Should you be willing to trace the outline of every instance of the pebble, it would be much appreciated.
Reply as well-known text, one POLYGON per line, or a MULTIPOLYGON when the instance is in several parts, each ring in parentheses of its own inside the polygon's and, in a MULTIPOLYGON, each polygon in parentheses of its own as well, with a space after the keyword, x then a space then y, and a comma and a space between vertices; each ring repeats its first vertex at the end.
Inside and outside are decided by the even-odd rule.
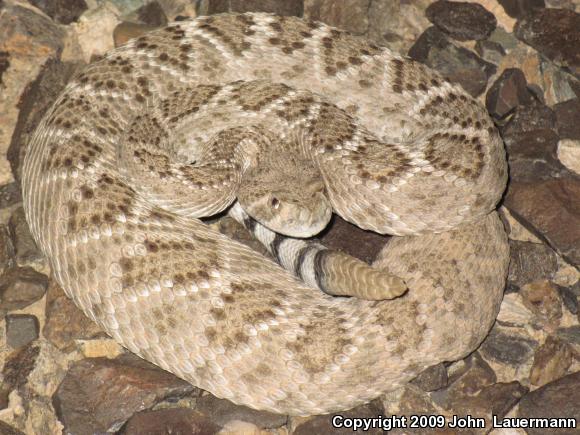
POLYGON ((439 28, 455 39, 462 41, 469 40, 482 40, 487 38, 495 28, 497 23, 495 16, 481 5, 476 3, 454 2, 443 0, 439 0, 430 5, 426 10, 426 17, 439 28))

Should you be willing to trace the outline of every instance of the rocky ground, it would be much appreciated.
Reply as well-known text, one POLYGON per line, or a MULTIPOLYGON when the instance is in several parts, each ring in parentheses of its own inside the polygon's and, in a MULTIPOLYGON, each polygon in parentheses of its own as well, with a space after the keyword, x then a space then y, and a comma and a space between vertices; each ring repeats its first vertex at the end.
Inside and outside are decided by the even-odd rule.
MULTIPOLYGON (((170 21, 226 11, 267 11, 316 19, 343 28, 404 53, 436 69, 461 85, 485 104, 501 132, 509 154, 510 182, 501 209, 510 237, 511 263, 505 297, 497 322, 482 346, 463 361, 431 367, 409 385, 344 415, 369 418, 381 414, 466 416, 575 417, 580 424, 580 326, 579 321, 580 261, 580 0, 479 0, 462 3, 444 1, 344 0, 154 0, 0 0, 0 361, 2 381, 0 388, 0 434, 103 433, 138 434, 205 434, 224 433, 305 434, 350 433, 333 430, 329 416, 296 418, 251 410, 214 397, 127 353, 84 317, 51 278, 47 264, 30 236, 23 214, 19 183, 19 167, 28 137, 44 111, 70 77, 86 63, 129 38, 170 21)), ((370 261, 384 240, 337 221, 324 241, 370 261)), ((455 433, 451 428, 428 431, 394 431, 390 433, 455 433)), ((494 429, 492 433, 526 434, 523 430, 494 429)), ((237 234, 228 221, 213 224, 237 234)), ((487 433, 491 428, 466 430, 461 433, 487 433)), ((580 432, 560 429, 558 435, 580 432)), ((543 428, 526 433, 550 433, 543 428)))

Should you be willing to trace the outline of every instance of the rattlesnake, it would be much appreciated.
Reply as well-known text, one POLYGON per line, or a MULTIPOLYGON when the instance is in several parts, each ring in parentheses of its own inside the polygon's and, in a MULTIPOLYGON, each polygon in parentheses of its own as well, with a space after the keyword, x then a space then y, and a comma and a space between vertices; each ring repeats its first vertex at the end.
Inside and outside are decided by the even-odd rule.
MULTIPOLYGON (((24 206, 32 234, 49 260, 56 280, 86 315, 100 324, 113 338, 133 352, 217 396, 260 409, 299 415, 316 414, 353 407, 405 383, 431 364, 461 358, 474 349, 489 331, 499 307, 507 268, 507 241, 494 208, 506 184, 507 169, 501 140, 486 113, 473 98, 426 67, 322 23, 258 13, 217 15, 173 24, 132 41, 93 64, 71 82, 41 122, 32 139, 23 165, 24 206), (196 206, 214 186, 220 192, 235 181, 242 163, 233 163, 227 155, 208 156, 203 144, 235 142, 237 128, 249 147, 281 141, 322 174, 325 195, 338 215, 365 228, 396 235, 381 254, 380 267, 404 280, 410 290, 399 299, 380 301, 332 297, 312 288, 265 257, 225 237, 191 216, 222 211, 233 199, 228 192, 213 206, 196 206), (202 162, 206 158, 235 168, 233 173, 216 176, 202 162)), ((299 271, 309 248, 305 246, 288 261, 284 240, 264 237, 274 251, 299 271)))

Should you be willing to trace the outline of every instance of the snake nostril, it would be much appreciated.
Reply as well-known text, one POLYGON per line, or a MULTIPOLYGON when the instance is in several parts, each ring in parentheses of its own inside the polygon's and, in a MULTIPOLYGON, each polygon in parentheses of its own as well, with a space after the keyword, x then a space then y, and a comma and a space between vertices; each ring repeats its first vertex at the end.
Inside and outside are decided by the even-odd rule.
POLYGON ((274 196, 271 200, 271 205, 273 209, 277 210, 280 206, 280 201, 275 197, 274 196))

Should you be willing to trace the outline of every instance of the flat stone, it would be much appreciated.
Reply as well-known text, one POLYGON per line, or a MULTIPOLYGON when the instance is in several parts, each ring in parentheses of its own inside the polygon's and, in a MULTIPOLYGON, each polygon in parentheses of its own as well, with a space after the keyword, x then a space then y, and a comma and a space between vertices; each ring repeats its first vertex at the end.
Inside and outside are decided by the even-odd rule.
POLYGON ((557 257, 553 250, 544 244, 525 242, 510 240, 510 263, 508 271, 508 281, 519 287, 528 283, 542 279, 552 279, 558 268, 557 261, 557 257))
MULTIPOLYGON (((15 262, 14 253, 14 249, 8 230, 6 226, 0 224, 0 282, 2 282, 2 275, 10 268, 14 266, 15 262)), ((0 290, 2 287, 0 283, 0 290)), ((0 294, 0 301, 2 297, 0 294)))
POLYGON ((557 127, 560 138, 565 139, 573 139, 580 140, 580 122, 577 121, 580 119, 580 98, 575 98, 564 102, 556 104, 554 107, 557 123, 557 127))
POLYGON ((486 107, 489 113, 497 119, 501 119, 512 113, 518 106, 530 104, 532 101, 532 93, 528 90, 526 79, 522 71, 516 68, 507 68, 502 73, 490 88, 486 96, 486 107))
POLYGON ((506 52, 502 45, 497 42, 486 40, 476 41, 475 49, 476 53, 484 60, 496 65, 500 65, 501 61, 506 54, 506 52))
POLYGON ((516 18, 520 18, 534 9, 543 8, 546 6, 544 0, 498 0, 503 7, 506 13, 510 16, 516 18))
MULTIPOLYGON (((480 351, 484 356, 493 360, 499 363, 514 367, 524 364, 533 356, 534 351, 538 344, 535 340, 513 332, 501 329, 496 325, 492 330, 481 346, 480 351)), ((512 330, 516 328, 508 328, 512 330)))
POLYGON ((449 379, 448 386, 432 393, 431 395, 432 400, 439 406, 445 409, 451 408, 452 404, 462 399, 462 397, 473 396, 483 389, 487 386, 495 384, 497 379, 494 371, 478 352, 475 352, 464 360, 456 363, 448 369, 449 379))
POLYGON ((547 280, 539 280, 523 285, 520 290, 524 304, 529 309, 545 324, 553 327, 557 327, 562 316, 562 303, 556 285, 547 280))
POLYGON ((168 408, 152 411, 143 411, 133 415, 119 433, 119 435, 166 434, 201 435, 211 435, 216 434, 220 431, 221 427, 199 411, 185 408, 168 408))
POLYGON ((29 0, 32 4, 40 9, 58 23, 63 24, 69 24, 72 22, 77 20, 88 7, 85 0, 29 0))
POLYGON ((560 339, 553 336, 548 336, 544 344, 539 347, 534 355, 534 359, 529 378, 531 383, 536 386, 541 386, 558 379, 565 375, 573 360, 573 355, 571 347, 560 339))
MULTIPOLYGON (((571 418, 575 418, 576 422, 580 421, 580 406, 578 406, 578 393, 580 389, 580 371, 547 384, 525 395, 520 402, 517 415, 524 418, 539 417, 548 418, 552 417, 571 418)), ((526 428, 526 432, 530 435, 547 435, 551 434, 570 435, 577 433, 577 429, 558 429, 534 428, 526 428)))
POLYGON ((241 405, 236 405, 229 401, 224 399, 220 399, 210 394, 206 394, 197 400, 196 409, 205 415, 212 422, 222 427, 227 425, 229 422, 237 420, 254 424, 259 427, 265 429, 280 427, 287 423, 287 416, 268 412, 255 410, 241 405))
POLYGON ((21 387, 27 383, 29 375, 35 367, 38 356, 41 350, 36 344, 32 343, 14 351, 7 356, 2 371, 2 383, 0 383, 0 409, 5 409, 8 405, 8 396, 10 392, 21 387))
POLYGON ((14 349, 20 348, 37 339, 39 335, 39 322, 35 315, 23 314, 10 314, 5 317, 6 321, 6 342, 8 346, 14 349))
POLYGON ((59 349, 65 351, 69 351, 76 347, 76 340, 88 340, 107 336, 103 330, 94 322, 87 317, 83 313, 65 294, 60 286, 52 278, 47 292, 46 309, 46 317, 43 329, 43 336, 59 349))
POLYGON ((317 238, 322 244, 331 249, 338 250, 344 252, 370 264, 375 260, 377 256, 389 239, 389 236, 380 235, 371 231, 365 231, 335 215, 333 215, 330 225, 317 238))
POLYGON ((430 27, 421 35, 409 51, 408 55, 415 60, 421 62, 438 71, 449 80, 460 84, 467 92, 476 97, 485 91, 489 78, 496 72, 496 66, 483 60, 474 53, 464 48, 454 45, 447 39, 446 35, 435 27, 430 27))
MULTIPOLYGON (((353 418, 375 418, 379 415, 383 415, 383 409, 376 400, 368 404, 335 414, 316 416, 298 425, 292 435, 309 435, 314 434, 327 435, 335 434, 339 435, 352 434, 352 429, 337 427, 332 426, 333 416, 338 415, 344 419, 353 418)), ((383 434, 382 428, 371 428, 364 434, 383 434)))
POLYGON ((476 3, 453 2, 444 0, 439 0, 429 6, 426 11, 427 18, 440 29, 455 39, 464 41, 467 40, 479 40, 486 39, 496 27, 497 23, 495 16, 481 5, 476 3))
POLYGON ((512 181, 508 187, 508 191, 504 203, 511 213, 520 223, 537 236, 544 239, 571 264, 576 266, 580 264, 580 204, 577 200, 580 196, 580 178, 572 176, 567 176, 557 179, 542 180, 537 182, 522 182, 512 181))
POLYGON ((580 346, 580 325, 574 325, 574 326, 559 328, 556 332, 558 337, 570 344, 577 346, 580 346))
POLYGON ((15 255, 16 261, 19 266, 27 266, 36 263, 44 259, 44 255, 37 246, 30 232, 25 216, 23 208, 19 207, 12 214, 9 221, 9 229, 15 250, 15 255))
POLYGON ((24 308, 42 298, 46 291, 48 286, 48 278, 42 274, 29 267, 20 268, 16 267, 8 270, 4 275, 0 276, 0 314, 24 308))
POLYGON ((580 76, 580 50, 578 50, 578 41, 580 41, 580 14, 570 10, 562 9, 534 9, 524 16, 517 23, 514 32, 517 38, 529 45, 560 66, 568 67, 574 72, 576 76, 580 76))
POLYGON ((186 382, 133 355, 127 355, 114 359, 98 358, 81 360, 72 365, 53 396, 53 405, 59 419, 64 426, 64 431, 68 433, 100 433, 119 430, 134 413, 147 409, 159 402, 170 397, 181 397, 193 391, 194 387, 186 382))
POLYGON ((419 374, 411 383, 415 385, 424 391, 429 392, 438 390, 446 386, 448 382, 447 370, 443 362, 435 365, 428 368, 419 374))

